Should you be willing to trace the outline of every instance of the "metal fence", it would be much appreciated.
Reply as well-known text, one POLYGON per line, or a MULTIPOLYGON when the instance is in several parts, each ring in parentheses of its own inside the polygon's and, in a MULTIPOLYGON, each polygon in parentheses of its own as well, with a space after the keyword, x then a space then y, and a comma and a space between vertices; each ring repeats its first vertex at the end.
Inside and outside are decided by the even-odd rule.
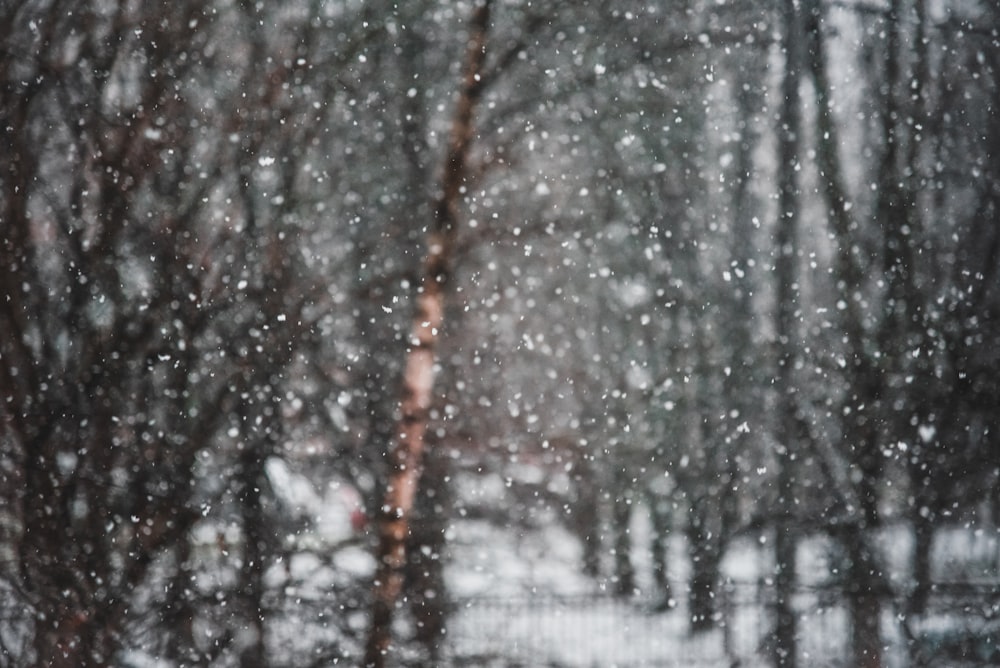
MULTIPOLYGON (((639 668, 715 666, 763 667, 772 665, 773 587, 763 582, 722 585, 716 594, 717 612, 713 630, 691 634, 684 602, 679 599, 675 607, 664 608, 642 599, 618 598, 603 594, 576 596, 532 596, 517 598, 476 598, 457 602, 448 627, 447 657, 454 666, 581 668, 639 668)), ((966 586, 959 592, 937 588, 927 612, 917 620, 905 618, 903 601, 884 600, 881 623, 884 653, 882 664, 888 668, 915 666, 967 666, 1000 665, 1000 586, 966 586)), ((802 588, 795 594, 799 664, 815 668, 847 668, 850 664, 850 620, 844 595, 834 588, 802 588)), ((684 585, 676 585, 675 591, 684 591, 684 585)))

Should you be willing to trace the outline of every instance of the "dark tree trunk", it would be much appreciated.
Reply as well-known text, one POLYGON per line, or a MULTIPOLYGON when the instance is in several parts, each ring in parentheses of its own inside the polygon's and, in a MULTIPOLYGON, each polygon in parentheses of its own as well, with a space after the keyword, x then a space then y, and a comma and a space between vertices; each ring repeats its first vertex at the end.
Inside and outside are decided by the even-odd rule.
POLYGON ((909 613, 919 615, 925 612, 932 585, 931 557, 934 541, 934 526, 931 513, 922 513, 918 510, 914 515, 913 527, 914 535, 914 551, 912 557, 913 578, 914 588, 909 599, 909 613))
POLYGON ((847 535, 848 573, 848 591, 850 615, 852 620, 851 641, 853 656, 852 665, 861 668, 879 668, 881 664, 881 643, 880 626, 881 604, 880 598, 882 578, 876 569, 874 556, 866 542, 866 533, 861 529, 855 536, 847 535))
POLYGON ((796 586, 796 541, 788 527, 779 525, 775 536, 775 559, 776 563, 775 582, 775 627, 774 666, 796 666, 797 658, 796 618, 793 606, 793 598, 796 586))
POLYGON ((178 543, 175 550, 176 567, 170 583, 164 607, 163 621, 167 629, 173 630, 166 639, 165 646, 166 659, 176 665, 194 664, 198 658, 194 640, 194 606, 187 591, 193 576, 190 562, 191 556, 191 544, 188 536, 184 536, 178 543))
POLYGON ((716 622, 716 599, 715 592, 719 579, 719 567, 721 556, 717 535, 711 531, 707 525, 707 515, 703 509, 696 507, 689 511, 686 533, 691 562, 691 575, 688 594, 688 614, 691 632, 697 633, 712 630, 716 622))
POLYGON ((796 583, 796 550, 794 488, 794 455, 798 431, 795 383, 795 361, 798 355, 799 335, 797 330, 798 234, 797 230, 800 207, 797 176, 801 117, 799 88, 801 79, 802 19, 797 3, 792 0, 785 0, 782 5, 782 19, 785 66, 781 88, 783 100, 780 115, 779 142, 779 217, 775 232, 776 328, 779 355, 776 382, 779 410, 777 466, 777 514, 775 530, 775 588, 776 592, 774 665, 789 668, 794 668, 797 658, 795 617, 792 599, 796 583))
POLYGON ((669 534, 670 515, 666 500, 659 498, 653 491, 648 491, 647 498, 650 510, 652 533, 650 546, 653 576, 656 589, 655 594, 660 606, 667 607, 672 599, 673 595, 669 578, 668 566, 669 560, 667 539, 669 534))
POLYGON ((600 487, 595 468, 584 447, 573 443, 566 445, 566 450, 574 453, 575 461, 574 471, 575 491, 576 497, 569 520, 571 529, 580 541, 582 550, 582 569, 584 574, 595 579, 601 575, 601 548, 600 487))
POLYGON ((239 483, 242 487, 240 505, 244 537, 242 569, 240 575, 240 595, 243 600, 243 611, 252 639, 249 645, 241 649, 240 668, 262 668, 267 665, 265 646, 265 628, 263 604, 264 587, 263 583, 264 561, 266 551, 261 498, 261 490, 265 482, 263 471, 263 454, 260 449, 247 445, 240 459, 239 483))
POLYGON ((635 574, 631 550, 632 545, 630 527, 632 512, 632 503, 631 494, 628 488, 628 482, 620 472, 616 477, 616 491, 613 503, 612 514, 612 524, 614 551, 614 590, 616 595, 624 597, 633 595, 636 589, 635 574))
POLYGON ((856 665, 865 668, 878 668, 881 664, 881 641, 880 634, 881 598, 883 579, 878 564, 878 559, 870 543, 871 537, 879 525, 877 484, 880 474, 880 463, 870 451, 877 443, 876 431, 869 421, 858 426, 856 431, 869 452, 859 458, 858 464, 861 474, 858 486, 860 508, 855 511, 861 516, 852 528, 854 534, 846 536, 850 564, 847 573, 847 584, 852 622, 852 644, 856 665))
POLYGON ((445 532, 451 517, 450 509, 452 504, 450 489, 447 482, 451 468, 449 455, 431 446, 426 453, 421 490, 416 502, 408 547, 406 586, 415 625, 415 640, 424 650, 424 656, 430 666, 440 664, 442 644, 445 638, 450 601, 444 576, 445 554, 445 532))

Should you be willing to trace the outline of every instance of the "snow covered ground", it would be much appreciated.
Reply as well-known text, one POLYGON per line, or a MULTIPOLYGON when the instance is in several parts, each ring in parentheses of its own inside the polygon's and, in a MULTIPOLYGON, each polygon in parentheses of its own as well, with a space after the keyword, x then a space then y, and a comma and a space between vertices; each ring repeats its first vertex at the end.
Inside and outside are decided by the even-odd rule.
MULTIPOLYGON (((531 522, 520 522, 515 509, 485 517, 460 513, 447 528, 446 588, 455 605, 443 644, 444 656, 452 666, 559 666, 564 667, 769 666, 773 558, 770 534, 745 535, 731 542, 720 566, 724 583, 717 591, 718 625, 712 632, 690 634, 686 584, 691 572, 684 534, 675 531, 667 540, 667 575, 673 589, 668 602, 655 587, 651 556, 651 525, 646 507, 637 502, 630 528, 637 588, 634 597, 616 598, 611 577, 593 579, 582 574, 582 546, 551 509, 533 508, 531 522)), ((353 665, 368 624, 363 595, 373 571, 373 561, 363 536, 350 522, 355 497, 336 483, 319 490, 277 462, 267 469, 286 511, 309 520, 287 538, 287 555, 268 569, 264 581, 283 622, 268 625, 269 645, 291 662, 300 648, 325 647, 340 665, 353 665)), ((798 558, 800 590, 796 597, 801 663, 812 668, 849 666, 849 620, 843 599, 824 584, 836 579, 841 557, 834 541, 817 534, 800 542, 798 558)), ((977 610, 939 610, 911 623, 909 631, 942 648, 952 662, 929 665, 973 667, 999 658, 1000 607, 996 596, 977 610)), ((990 527, 958 526, 939 530, 932 558, 936 582, 986 583, 1000 589, 1000 533, 990 527)), ((903 524, 886 529, 879 539, 892 587, 905 589, 913 536, 903 524)), ((910 666, 901 610, 886 605, 881 618, 887 668, 910 666)), ((218 541, 237 543, 241 537, 206 523, 195 540, 207 552, 218 549, 218 541)), ((196 584, 206 595, 233 585, 218 579, 233 571, 207 568, 196 584)), ((489 493, 492 508, 508 508, 503 484, 500 480, 489 493)), ((159 666, 150 654, 131 652, 128 665, 159 666)), ((606 554, 602 572, 611 573, 611 554, 606 554)))
MULTIPOLYGON (((768 638, 773 557, 770 534, 746 535, 732 541, 721 563, 724 585, 718 592, 719 625, 714 631, 693 635, 689 631, 686 590, 691 568, 684 536, 677 531, 667 540, 667 574, 673 588, 668 607, 654 584, 651 559, 651 528, 648 510, 638 502, 630 528, 637 588, 634 598, 614 598, 611 579, 592 579, 583 574, 581 543, 559 522, 554 510, 532 508, 532 522, 515 524, 516 509, 510 510, 511 525, 479 517, 459 515, 446 530, 448 559, 445 574, 449 594, 456 603, 444 645, 453 665, 510 666, 688 666, 771 666, 768 638)), ((312 529, 294 537, 298 545, 333 553, 329 560, 310 552, 298 553, 268 571, 268 586, 282 589, 287 597, 309 599, 346 585, 347 580, 363 581, 373 568, 370 556, 353 538, 348 519, 353 499, 336 485, 319 494, 309 489, 303 478, 273 465, 268 471, 288 506, 313 516, 312 529)), ((848 666, 849 618, 841 598, 824 584, 836 579, 841 562, 837 545, 830 538, 817 534, 800 542, 798 558, 800 590, 797 599, 800 657, 811 666, 848 666)), ((956 526, 939 531, 932 557, 935 581, 1000 582, 1000 536, 995 529, 956 526)), ((900 590, 908 582, 912 535, 905 525, 888 527, 879 538, 891 585, 900 590)), ((886 644, 885 665, 894 668, 908 665, 901 611, 888 605, 883 612, 882 631, 886 644)), ((459 484, 458 492, 499 508, 507 508, 503 480, 484 478, 473 492, 459 484)), ((912 623, 910 632, 946 638, 956 626, 955 615, 938 613, 912 623)), ((363 634, 365 610, 356 610, 351 627, 363 634)), ((1000 617, 1000 609, 982 613, 981 618, 1000 617)), ((606 554, 605 573, 609 573, 611 556, 606 554)))
MULTIPOLYGON (((650 565, 648 520, 640 507, 632 526, 639 590, 633 599, 614 599, 608 582, 594 581, 580 574, 580 547, 573 536, 554 524, 537 531, 509 531, 482 521, 458 521, 450 531, 452 556, 447 573, 449 586, 459 605, 450 622, 448 648, 457 665, 512 666, 771 666, 768 645, 771 554, 767 536, 741 538, 733 543, 722 562, 723 577, 729 584, 719 590, 719 609, 726 612, 717 630, 692 636, 688 630, 685 591, 689 568, 683 535, 675 534, 668 541, 669 573, 674 595, 671 609, 658 609, 650 565)), ((810 666, 848 667, 850 623, 843 601, 834 591, 821 586, 837 574, 836 546, 827 537, 817 536, 802 541, 799 550, 800 591, 797 600, 800 659, 810 666)), ((996 530, 955 527, 940 531, 933 555, 936 581, 971 580, 999 583, 1000 537, 996 530)), ((909 666, 902 610, 888 604, 883 611, 884 664, 890 668, 909 666)), ((907 579, 911 535, 904 525, 886 529, 880 540, 894 587, 907 579)), ((914 619, 909 630, 924 639, 966 628, 971 621, 957 613, 914 619)), ((1000 616, 995 604, 992 610, 974 610, 971 623, 982 625, 982 642, 999 648, 996 629, 984 625, 1000 616)), ((981 665, 988 652, 968 663, 960 656, 948 665, 981 665)))

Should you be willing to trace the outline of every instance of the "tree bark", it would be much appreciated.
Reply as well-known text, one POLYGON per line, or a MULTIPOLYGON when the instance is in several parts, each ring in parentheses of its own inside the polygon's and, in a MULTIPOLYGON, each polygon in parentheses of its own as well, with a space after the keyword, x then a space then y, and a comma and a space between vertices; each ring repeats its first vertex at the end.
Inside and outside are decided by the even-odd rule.
POLYGON ((578 448, 576 474, 576 502, 571 519, 572 527, 581 542, 582 550, 582 566, 584 574, 595 579, 601 575, 601 519, 599 491, 600 489, 595 468, 583 448, 578 448))
POLYGON ((389 469, 383 503, 377 519, 378 542, 376 557, 377 562, 370 624, 365 651, 364 665, 373 668, 385 666, 391 648, 393 616, 402 591, 410 517, 420 480, 420 471, 434 383, 437 345, 444 320, 444 304, 459 220, 462 186, 467 181, 467 160, 474 133, 474 112, 482 91, 487 34, 490 20, 490 1, 486 0, 476 4, 470 22, 463 80, 453 119, 433 226, 428 234, 421 283, 418 288, 404 372, 399 421, 388 453, 389 469))
POLYGON ((914 515, 913 525, 914 539, 914 549, 912 557, 913 569, 912 577, 914 586, 908 601, 909 613, 921 615, 925 612, 932 587, 932 565, 931 558, 934 542, 934 526, 932 513, 928 511, 922 514, 918 510, 914 515))
POLYGON ((616 595, 622 597, 631 596, 636 590, 635 571, 632 560, 631 549, 632 545, 630 527, 632 512, 632 500, 627 477, 624 470, 618 466, 615 477, 615 489, 612 507, 612 524, 614 551, 614 571, 615 583, 614 590, 616 595))
POLYGON ((240 573, 240 593, 247 625, 253 640, 240 650, 240 668, 261 668, 267 665, 265 638, 265 616, 263 608, 264 586, 264 560, 266 552, 261 488, 266 484, 263 469, 264 452, 259 443, 246 443, 239 460, 240 506, 243 528, 243 564, 240 573))
POLYGON ((780 114, 779 141, 779 217, 775 233, 776 318, 775 324, 778 350, 777 389, 780 394, 779 401, 777 471, 777 518, 775 530, 775 637, 773 661, 775 666, 794 668, 797 657, 795 616, 792 603, 796 579, 796 537, 794 533, 794 474, 792 470, 797 430, 797 412, 794 374, 795 360, 798 353, 798 334, 796 326, 798 255, 797 228, 800 208, 797 177, 798 149, 801 126, 800 93, 802 34, 802 19, 796 1, 786 0, 782 6, 783 37, 786 63, 781 87, 783 103, 780 114))
POLYGON ((652 534, 650 540, 650 546, 653 576, 656 587, 655 595, 658 607, 668 608, 673 595, 669 575, 668 539, 670 527, 670 513, 666 500, 661 498, 657 493, 647 488, 646 495, 650 510, 650 518, 652 526, 652 534))
POLYGON ((194 630, 195 604, 186 593, 193 575, 190 561, 192 555, 190 536, 183 536, 174 547, 175 570, 171 577, 163 614, 166 626, 174 631, 165 639, 165 658, 174 665, 194 664, 199 656, 196 649, 194 630))
POLYGON ((409 554, 405 584, 409 592, 409 602, 415 624, 415 640, 423 649, 423 658, 429 666, 441 663, 441 645, 446 633, 450 602, 444 576, 445 556, 445 532, 452 516, 447 510, 453 503, 447 483, 451 470, 451 458, 445 451, 436 448, 435 442, 428 444, 421 488, 417 498, 408 548, 409 554))
POLYGON ((851 634, 853 653, 853 665, 862 668, 879 668, 881 661, 880 617, 881 611, 881 576, 876 570, 874 557, 867 542, 863 526, 860 535, 853 540, 849 534, 846 538, 849 559, 848 586, 849 607, 852 624, 851 634))
POLYGON ((692 569, 688 595, 688 613, 691 631, 695 633, 710 631, 716 624, 716 587, 719 580, 719 566, 721 558, 720 540, 717 532, 708 527, 709 519, 706 500, 703 501, 690 509, 685 531, 688 541, 692 569))

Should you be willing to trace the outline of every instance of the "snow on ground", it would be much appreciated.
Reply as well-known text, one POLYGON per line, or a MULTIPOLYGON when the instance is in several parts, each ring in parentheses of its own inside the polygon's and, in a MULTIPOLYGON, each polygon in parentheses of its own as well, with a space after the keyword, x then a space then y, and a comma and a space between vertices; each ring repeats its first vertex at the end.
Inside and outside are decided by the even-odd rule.
MULTIPOLYGON (((652 529, 647 508, 637 501, 630 526, 637 590, 634 598, 614 598, 611 578, 595 580, 582 575, 582 548, 576 537, 559 522, 555 510, 535 506, 527 523, 511 509, 509 524, 499 521, 510 508, 504 480, 484 478, 473 492, 472 500, 497 511, 487 517, 459 514, 446 531, 448 560, 445 572, 448 591, 456 605, 447 631, 446 652, 454 665, 503 666, 728 666, 739 658, 742 666, 770 665, 768 647, 770 578, 773 574, 772 534, 746 535, 732 540, 721 563, 722 579, 729 585, 719 589, 717 603, 726 613, 717 630, 692 636, 689 632, 686 583, 691 571, 684 534, 675 531, 667 540, 667 573, 673 589, 670 605, 664 608, 654 584, 651 554, 652 529)), ((330 593, 371 578, 374 562, 366 544, 351 525, 352 492, 335 483, 320 490, 276 459, 266 469, 285 512, 310 520, 288 537, 288 553, 268 569, 265 580, 269 591, 281 591, 286 600, 336 604, 330 593)), ((804 586, 796 598, 801 657, 813 666, 846 666, 849 619, 841 601, 820 585, 836 580, 843 565, 841 549, 825 535, 803 538, 798 549, 799 582, 804 586)), ((1000 534, 996 529, 956 526, 939 530, 932 555, 936 581, 1000 582, 1000 534)), ((913 533, 903 524, 885 528, 878 540, 892 585, 902 590, 908 585, 913 533)), ((899 610, 886 606, 881 627, 888 645, 885 666, 899 668, 906 665, 899 610)), ((195 540, 208 553, 240 542, 236 528, 205 523, 197 526, 195 540)), ((958 618, 952 613, 927 616, 912 629, 939 643, 952 642, 958 618)), ((332 628, 304 618, 292 637, 329 642, 332 628)), ((985 616, 980 622, 978 656, 991 658, 998 631, 985 616)), ((218 579, 233 575, 231 569, 204 569, 197 586, 207 592, 233 585, 218 579)), ((365 631, 366 610, 347 611, 356 634, 365 631)), ((135 654, 131 665, 156 666, 152 658, 135 654)), ((606 553, 602 570, 610 574, 612 557, 606 553)), ((275 637, 288 635, 274 628, 275 637)))
POLYGON ((523 596, 532 594, 569 595, 593 592, 595 584, 580 572, 581 551, 578 541, 566 530, 558 526, 546 527, 544 531, 502 530, 485 520, 464 520, 454 523, 447 533, 452 555, 446 574, 450 591, 456 598, 523 596))
MULTIPOLYGON (((674 609, 654 609, 648 513, 638 504, 631 528, 638 587, 637 598, 626 600, 594 595, 611 589, 608 582, 595 582, 581 575, 581 549, 574 536, 554 523, 532 530, 504 528, 483 520, 459 520, 448 531, 451 559, 446 572, 450 591, 458 602, 449 630, 451 652, 458 657, 476 657, 477 666, 622 666, 727 665, 738 658, 743 666, 771 664, 765 643, 770 622, 768 600, 773 569, 772 545, 768 535, 740 537, 732 542, 721 564, 723 580, 733 583, 719 599, 719 606, 728 606, 726 623, 716 631, 691 637, 688 631, 685 584, 690 570, 684 538, 678 531, 668 539, 668 573, 674 587, 674 609)), ((797 555, 801 589, 795 600, 801 656, 813 666, 846 666, 850 623, 841 599, 821 585, 837 580, 843 557, 836 543, 824 535, 803 538, 797 555)), ((941 581, 970 575, 998 583, 1000 533, 957 527, 941 530, 934 549, 935 578, 941 581)), ((908 581, 913 536, 904 524, 887 528, 878 539, 893 586, 902 588, 908 581)), ((884 607, 881 628, 888 647, 883 664, 891 668, 907 666, 901 611, 892 606, 884 607)), ((920 634, 937 625, 946 630, 956 625, 928 619, 930 626, 917 624, 912 628, 920 634)))

